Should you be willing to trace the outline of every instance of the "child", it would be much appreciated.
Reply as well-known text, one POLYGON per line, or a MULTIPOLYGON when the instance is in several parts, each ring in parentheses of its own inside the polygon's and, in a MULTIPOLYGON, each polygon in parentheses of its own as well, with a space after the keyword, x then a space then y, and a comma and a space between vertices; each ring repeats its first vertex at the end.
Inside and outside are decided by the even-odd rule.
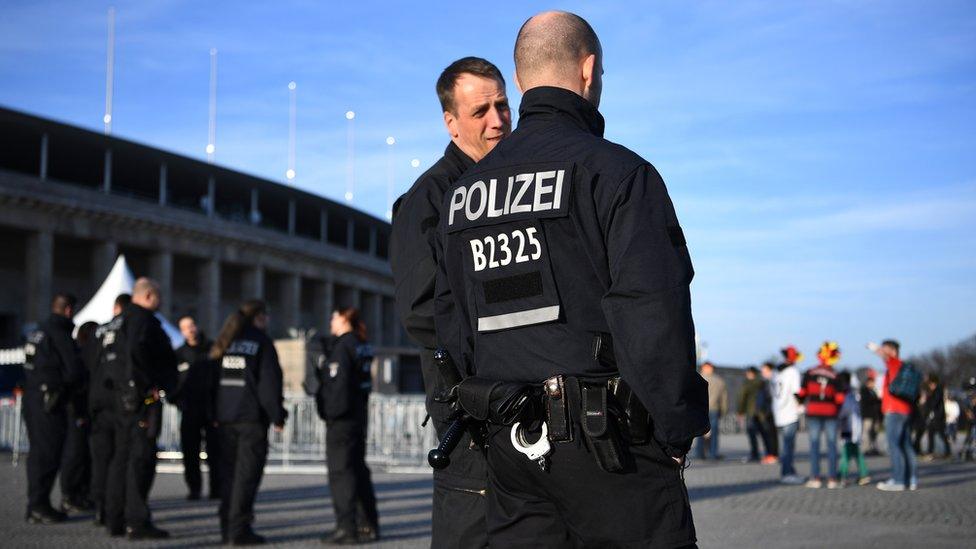
POLYGON ((858 484, 864 486, 871 482, 860 445, 862 430, 862 423, 858 391, 855 390, 851 383, 851 376, 849 372, 842 372, 837 375, 838 383, 847 394, 838 416, 839 425, 843 444, 839 469, 841 481, 847 483, 848 464, 850 459, 856 457, 858 466, 858 484))

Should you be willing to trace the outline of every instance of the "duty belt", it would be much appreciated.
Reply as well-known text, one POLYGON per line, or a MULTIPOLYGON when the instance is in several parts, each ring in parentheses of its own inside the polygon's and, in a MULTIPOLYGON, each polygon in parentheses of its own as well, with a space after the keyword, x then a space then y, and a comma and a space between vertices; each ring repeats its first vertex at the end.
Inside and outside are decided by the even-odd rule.
POLYGON ((601 467, 608 472, 618 472, 628 469, 632 459, 626 447, 647 443, 650 439, 651 423, 648 411, 619 376, 596 380, 587 380, 571 376, 558 375, 545 380, 540 386, 518 383, 502 382, 476 377, 467 378, 457 386, 457 397, 460 405, 472 419, 512 427, 511 439, 514 447, 545 469, 547 465, 546 456, 551 450, 551 443, 556 444, 573 442, 577 439, 576 424, 580 426, 583 438, 601 467), (525 424, 542 422, 543 436, 534 443, 527 442, 525 424))

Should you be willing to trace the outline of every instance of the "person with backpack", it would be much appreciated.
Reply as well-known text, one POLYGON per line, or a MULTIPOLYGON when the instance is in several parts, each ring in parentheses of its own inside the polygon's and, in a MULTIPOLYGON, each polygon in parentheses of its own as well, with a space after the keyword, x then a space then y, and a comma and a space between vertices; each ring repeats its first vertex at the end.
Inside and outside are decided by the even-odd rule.
POLYGON ((893 491, 916 490, 918 486, 917 464, 915 452, 912 445, 910 420, 915 399, 917 398, 921 380, 917 370, 911 364, 903 363, 899 356, 901 344, 894 340, 884 340, 881 345, 869 344, 869 348, 881 357, 885 364, 886 370, 883 382, 882 409, 892 468, 892 477, 877 484, 878 490, 893 491))

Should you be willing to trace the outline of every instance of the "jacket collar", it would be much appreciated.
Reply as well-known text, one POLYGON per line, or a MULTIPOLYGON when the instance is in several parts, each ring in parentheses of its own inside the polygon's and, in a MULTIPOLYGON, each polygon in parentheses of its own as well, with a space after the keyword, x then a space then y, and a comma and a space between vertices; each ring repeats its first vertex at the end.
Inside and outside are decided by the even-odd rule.
POLYGON ((459 169, 458 174, 462 173, 475 164, 476 162, 465 153, 451 140, 445 150, 444 157, 455 167, 459 169))
POLYGON ((548 116, 566 120, 580 128, 599 137, 603 137, 605 122, 603 117, 594 105, 577 94, 562 88, 542 86, 530 89, 523 96, 519 109, 520 123, 548 116))

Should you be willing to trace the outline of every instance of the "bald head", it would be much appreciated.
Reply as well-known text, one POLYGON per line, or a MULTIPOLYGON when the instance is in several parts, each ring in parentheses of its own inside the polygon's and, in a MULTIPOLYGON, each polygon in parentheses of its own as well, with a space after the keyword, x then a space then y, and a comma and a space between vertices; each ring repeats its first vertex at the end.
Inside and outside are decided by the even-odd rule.
POLYGON ((144 308, 154 311, 158 309, 161 301, 160 288, 159 283, 152 279, 147 277, 141 277, 135 281, 131 297, 131 302, 144 308))
POLYGON ((577 93, 598 106, 602 84, 602 50, 598 37, 590 25, 578 15, 561 11, 547 11, 534 16, 527 20, 520 29, 514 51, 517 84, 523 92, 536 87, 545 86, 561 87, 577 93))

